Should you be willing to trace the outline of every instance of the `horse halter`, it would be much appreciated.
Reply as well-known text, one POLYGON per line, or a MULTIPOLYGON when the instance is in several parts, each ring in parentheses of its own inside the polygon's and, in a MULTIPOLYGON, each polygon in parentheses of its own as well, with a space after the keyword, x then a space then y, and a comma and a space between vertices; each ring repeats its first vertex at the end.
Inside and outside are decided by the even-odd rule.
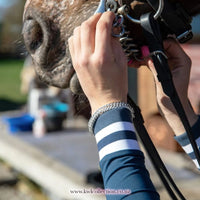
MULTIPOLYGON (((161 27, 161 31, 163 39, 169 35, 173 35, 181 43, 185 43, 193 37, 193 34, 191 30, 191 24, 192 18, 184 9, 179 3, 173 4, 166 0, 137 0, 137 2, 142 2, 148 4, 155 12, 154 19, 158 21, 161 27)), ((119 37, 120 41, 125 53, 130 61, 135 60, 142 60, 141 50, 141 46, 138 45, 130 35, 130 31, 127 25, 126 20, 128 20, 133 23, 137 24, 141 24, 140 19, 136 19, 131 16, 130 11, 130 5, 127 5, 125 0, 101 0, 98 8, 95 13, 109 11, 107 10, 114 12, 116 15, 115 23, 114 21, 113 26, 115 28, 117 27, 121 29, 120 33, 113 33, 113 37, 119 37)))

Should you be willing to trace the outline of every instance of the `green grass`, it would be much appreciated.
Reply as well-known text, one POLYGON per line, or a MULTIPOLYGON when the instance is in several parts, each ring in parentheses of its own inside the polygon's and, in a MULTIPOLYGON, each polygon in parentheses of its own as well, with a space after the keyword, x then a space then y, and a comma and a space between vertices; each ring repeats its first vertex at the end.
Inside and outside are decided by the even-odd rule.
POLYGON ((25 103, 27 98, 26 96, 21 94, 20 91, 20 83, 21 85, 20 76, 21 70, 23 66, 23 60, 0 60, 0 111, 2 111, 16 109, 21 105, 25 103))

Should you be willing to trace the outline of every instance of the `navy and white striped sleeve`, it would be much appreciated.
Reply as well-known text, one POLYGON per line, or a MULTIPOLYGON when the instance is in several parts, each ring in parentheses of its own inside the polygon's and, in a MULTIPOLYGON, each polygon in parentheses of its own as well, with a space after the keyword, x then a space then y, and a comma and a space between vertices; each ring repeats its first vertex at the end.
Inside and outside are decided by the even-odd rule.
POLYGON ((118 108, 106 112, 99 117, 96 122, 94 128, 94 132, 98 148, 99 153, 100 165, 104 182, 105 191, 114 191, 115 194, 106 193, 107 200, 131 199, 138 200, 156 200, 160 199, 158 194, 155 189, 152 183, 148 172, 145 166, 144 161, 144 156, 139 146, 136 138, 135 129, 132 122, 131 112, 126 108, 118 108))
MULTIPOLYGON (((183 134, 179 136, 176 136, 175 138, 180 145, 181 145, 184 150, 189 156, 193 161, 198 169, 200 170, 200 167, 195 156, 192 146, 190 142, 186 133, 183 134)), ((200 115, 196 123, 193 125, 192 129, 193 135, 194 133, 194 138, 198 147, 199 151, 200 149, 200 115)))

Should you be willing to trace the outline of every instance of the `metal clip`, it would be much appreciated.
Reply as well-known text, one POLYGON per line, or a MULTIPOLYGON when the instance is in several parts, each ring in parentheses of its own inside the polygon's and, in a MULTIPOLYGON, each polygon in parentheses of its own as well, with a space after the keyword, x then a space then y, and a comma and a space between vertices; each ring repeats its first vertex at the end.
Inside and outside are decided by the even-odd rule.
POLYGON ((116 28, 120 28, 121 30, 119 34, 116 34, 115 35, 114 30, 112 30, 112 36, 114 37, 118 37, 119 38, 123 36, 125 32, 124 25, 123 27, 124 17, 121 15, 116 15, 115 19, 113 23, 113 29, 116 28))
POLYGON ((94 14, 100 13, 104 13, 106 11, 105 7, 106 9, 106 0, 100 0, 99 6, 98 7, 94 14))

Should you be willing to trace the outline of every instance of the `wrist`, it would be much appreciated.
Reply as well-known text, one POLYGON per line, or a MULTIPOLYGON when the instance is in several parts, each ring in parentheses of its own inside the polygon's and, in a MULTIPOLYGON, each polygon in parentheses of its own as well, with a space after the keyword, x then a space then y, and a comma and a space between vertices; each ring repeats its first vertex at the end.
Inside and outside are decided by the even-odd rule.
POLYGON ((190 101, 188 100, 186 104, 183 104, 184 109, 189 122, 190 126, 193 126, 196 122, 198 120, 198 116, 194 111, 193 107, 191 105, 190 101))
MULTIPOLYGON (((185 129, 177 113, 178 112, 166 112, 164 113, 163 113, 165 118, 170 126, 173 130, 176 136, 183 134, 185 131, 185 129)), ((189 101, 185 104, 183 104, 184 109, 190 125, 191 127, 195 124, 198 119, 198 116, 194 111, 189 101)))
POLYGON ((105 105, 101 107, 97 110, 96 111, 91 117, 88 123, 89 131, 93 133, 93 129, 96 122, 99 117, 103 114, 109 111, 118 109, 125 108, 129 110, 133 119, 134 115, 134 112, 132 107, 128 104, 124 102, 112 102, 114 103, 110 103, 105 105))
POLYGON ((116 98, 102 100, 98 99, 98 101, 90 101, 91 111, 92 116, 97 110, 104 106, 112 103, 116 103, 120 102, 127 103, 127 97, 123 98, 118 98, 120 99, 116 98))

